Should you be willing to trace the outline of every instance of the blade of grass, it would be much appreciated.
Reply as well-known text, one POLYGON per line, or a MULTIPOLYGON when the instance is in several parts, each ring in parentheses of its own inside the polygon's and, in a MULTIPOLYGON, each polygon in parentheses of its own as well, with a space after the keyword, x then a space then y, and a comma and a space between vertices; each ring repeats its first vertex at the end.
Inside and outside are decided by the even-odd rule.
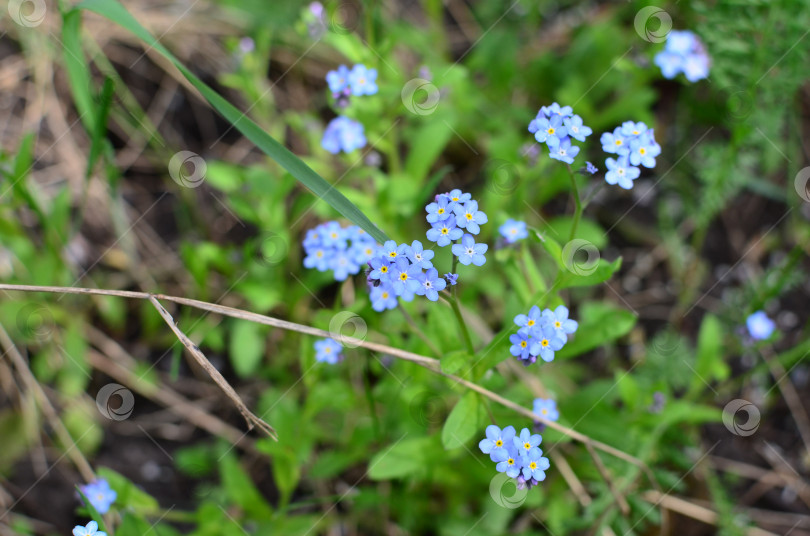
POLYGON ((295 178, 345 217, 362 228, 380 242, 385 242, 389 238, 375 225, 353 204, 349 200, 290 151, 265 132, 262 128, 202 81, 188 69, 155 38, 116 0, 85 0, 75 9, 83 9, 95 12, 128 30, 140 39, 149 47, 157 51, 170 61, 210 104, 219 113, 252 142, 291 174, 295 178))

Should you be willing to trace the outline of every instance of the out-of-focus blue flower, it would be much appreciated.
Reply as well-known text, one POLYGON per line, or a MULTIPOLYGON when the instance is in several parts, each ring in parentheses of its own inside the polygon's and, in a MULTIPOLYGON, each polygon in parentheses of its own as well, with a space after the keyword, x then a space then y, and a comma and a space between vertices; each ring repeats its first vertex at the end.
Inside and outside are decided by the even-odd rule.
POLYGON ((581 117, 577 115, 573 115, 573 116, 565 118, 563 122, 566 128, 569 137, 576 139, 577 141, 584 142, 586 137, 592 134, 592 130, 590 127, 583 125, 583 121, 581 117))
POLYGON ((531 449, 539 446, 543 440, 540 434, 532 434, 528 428, 523 428, 519 435, 515 435, 513 439, 513 443, 518 452, 519 455, 526 455, 531 449))
POLYGON ((335 364, 342 360, 342 346, 334 340, 330 338, 327 338, 315 341, 314 346, 316 353, 315 357, 316 361, 331 364, 335 364))
POLYGON ((492 461, 495 461, 493 454, 499 449, 505 449, 508 444, 512 443, 516 433, 514 426, 508 426, 502 429, 495 425, 488 425, 485 431, 486 438, 479 442, 479 447, 482 452, 486 454, 490 454, 492 461))
POLYGON ((526 480, 531 479, 539 482, 545 480, 545 471, 549 469, 550 465, 549 460, 545 457, 542 456, 542 450, 536 447, 534 447, 527 452, 521 459, 522 471, 522 475, 526 480))
POLYGON ((330 91, 334 94, 340 94, 349 87, 349 71, 348 67, 344 65, 340 65, 336 70, 327 72, 326 78, 330 91))
POLYGON ((117 498, 117 493, 110 487, 108 482, 104 479, 99 479, 80 487, 82 492, 96 510, 101 514, 106 514, 111 506, 117 498))
POLYGON ((775 322, 769 318, 765 312, 760 310, 748 316, 746 320, 746 326, 751 337, 756 340, 761 340, 768 339, 772 334, 775 328, 775 322))
POLYGON ((79 525, 75 526, 72 532, 74 536, 107 536, 106 532, 98 530, 98 524, 94 521, 89 521, 86 526, 81 526, 79 525))
POLYGON ((550 325, 544 325, 535 331, 532 335, 533 339, 530 351, 532 355, 537 356, 547 362, 554 360, 554 352, 559 351, 564 345, 566 341, 564 334, 557 331, 550 325))
POLYGON ((438 197, 436 201, 427 205, 425 210, 429 213, 426 217, 427 221, 432 224, 437 222, 444 221, 452 216, 453 216, 453 208, 455 204, 451 201, 448 196, 443 195, 438 197))
POLYGON ((370 69, 361 64, 356 64, 352 69, 347 78, 353 95, 372 95, 377 93, 378 89, 376 82, 378 73, 376 69, 370 69))
POLYGON ((341 151, 348 153, 361 148, 367 144, 363 125, 344 116, 338 116, 330 122, 324 132, 321 144, 324 149, 333 154, 337 154, 341 151))
POLYGON ((534 413, 551 421, 557 421, 559 418, 559 413, 555 401, 551 399, 536 398, 533 402, 533 413, 534 413))
POLYGON ((449 273, 445 273, 444 277, 448 284, 452 286, 457 284, 458 276, 458 274, 449 273))
POLYGON ((499 232, 504 239, 510 244, 514 243, 517 241, 528 237, 528 233, 525 221, 524 222, 511 219, 507 219, 505 223, 499 227, 499 232))
POLYGON ((434 258, 435 252, 431 250, 425 250, 421 242, 416 240, 414 240, 411 245, 407 255, 410 261, 415 265, 421 269, 429 269, 434 267, 430 259, 434 258))
POLYGON ((488 222, 487 215, 482 211, 478 210, 478 201, 470 200, 463 204, 457 203, 453 211, 456 217, 456 223, 457 227, 466 229, 468 233, 476 235, 481 231, 479 226, 488 222))
POLYGON ((631 139, 635 137, 640 136, 647 132, 648 129, 645 123, 641 122, 626 121, 621 125, 620 130, 621 134, 626 138, 631 139))
POLYGON ((457 256, 460 263, 464 265, 474 264, 476 266, 482 266, 486 261, 485 254, 488 248, 488 244, 476 244, 474 237, 469 234, 465 234, 462 239, 460 244, 454 244, 451 249, 453 254, 457 256))
POLYGON ((372 302, 372 307, 375 311, 380 312, 397 307, 397 297, 390 285, 390 283, 383 283, 378 286, 371 289, 370 294, 370 298, 372 302))
POLYGON ((633 182, 640 174, 639 168, 630 165, 627 156, 623 156, 616 160, 612 158, 607 158, 605 162, 608 171, 605 176, 606 183, 613 185, 617 184, 624 189, 631 189, 633 186, 633 182))
POLYGON ((564 118, 570 117, 573 113, 572 106, 561 106, 555 102, 550 105, 541 107, 540 112, 546 116, 546 117, 550 117, 555 114, 560 116, 564 118))
POLYGON ((521 470, 520 458, 513 444, 508 444, 503 448, 495 450, 491 456, 493 461, 497 462, 496 467, 496 471, 506 473, 510 478, 515 478, 520 474, 521 470))
POLYGON ((446 281, 438 276, 438 271, 434 268, 430 268, 423 274, 418 277, 420 287, 416 292, 417 295, 425 295, 429 301, 438 301, 438 292, 442 290, 446 287, 446 281))
POLYGON ((345 280, 348 276, 359 273, 361 265, 365 264, 376 254, 377 246, 375 241, 364 231, 356 226, 342 228, 337 221, 326 222, 307 232, 303 244, 306 255, 303 262, 305 268, 313 268, 322 272, 333 269, 335 279, 339 281, 345 280))
POLYGON ((443 247, 448 245, 452 242, 461 238, 464 233, 462 229, 457 228, 454 218, 448 218, 450 219, 434 224, 432 228, 428 230, 426 235, 428 240, 435 242, 438 246, 443 247))
POLYGON ((575 320, 569 319, 569 309, 563 305, 559 305, 553 312, 549 309, 544 310, 542 315, 546 324, 550 325, 555 330, 566 335, 574 333, 578 329, 578 324, 575 320))
POLYGON ((625 155, 629 154, 629 142, 626 137, 622 132, 621 127, 617 127, 612 133, 608 132, 602 134, 600 140, 604 152, 614 154, 625 155))
POLYGON ((578 146, 572 146, 570 139, 571 138, 565 137, 559 143, 556 147, 550 150, 550 157, 561 161, 568 164, 572 164, 580 149, 578 146))
POLYGON ((654 59, 655 64, 661 68, 663 76, 668 79, 674 78, 678 73, 683 72, 685 76, 691 83, 708 77, 711 61, 704 45, 694 33, 688 30, 682 31, 673 30, 668 34, 665 49, 657 54, 654 59))

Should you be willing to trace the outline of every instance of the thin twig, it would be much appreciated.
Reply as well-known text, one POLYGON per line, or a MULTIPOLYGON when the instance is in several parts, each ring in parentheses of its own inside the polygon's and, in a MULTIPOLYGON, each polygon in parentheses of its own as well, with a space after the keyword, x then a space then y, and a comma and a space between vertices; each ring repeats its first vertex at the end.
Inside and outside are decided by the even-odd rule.
POLYGON ((599 455, 595 450, 592 445, 586 443, 586 447, 593 460, 600 474, 605 481, 608 487, 610 492, 613 496, 623 515, 626 516, 630 514, 630 508, 623 494, 619 492, 614 484, 612 476, 611 476, 599 455))
POLYGON ((794 386, 780 361, 774 356, 771 347, 763 347, 760 352, 777 384, 788 406, 796 424, 808 455, 810 455, 810 419, 794 386))
POLYGON ((233 388, 221 374, 210 362, 196 345, 179 329, 171 315, 153 296, 149 296, 149 300, 166 322, 180 341, 189 351, 199 364, 211 377, 237 407, 245 419, 250 429, 255 426, 274 439, 278 441, 278 435, 273 427, 251 412, 233 388))
POLYGON ((30 370, 26 361, 17 349, 4 327, 0 323, 0 342, 5 350, 5 354, 9 356, 28 390, 33 393, 40 408, 62 443, 66 454, 73 462, 87 483, 91 482, 96 478, 93 469, 78 447, 42 388, 30 370))

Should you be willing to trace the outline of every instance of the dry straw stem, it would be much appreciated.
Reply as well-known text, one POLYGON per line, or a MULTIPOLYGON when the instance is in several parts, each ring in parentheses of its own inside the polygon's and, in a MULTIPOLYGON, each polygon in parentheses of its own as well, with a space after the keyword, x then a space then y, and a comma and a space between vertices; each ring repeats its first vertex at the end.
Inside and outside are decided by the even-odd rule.
POLYGON ((33 393, 40 408, 66 450, 65 454, 72 460, 86 482, 92 482, 95 478, 94 471, 89 463, 83 455, 58 415, 54 407, 30 370, 26 360, 19 352, 3 326, 0 324, 0 343, 9 357, 28 390, 33 393))
MULTIPOLYGON (((153 305, 159 300, 168 301, 227 316, 319 337, 333 337, 346 344, 364 348, 418 364, 463 386, 534 421, 543 423, 548 427, 558 431, 574 440, 623 460, 636 466, 643 470, 653 486, 657 487, 657 483, 646 463, 636 457, 614 447, 593 439, 577 431, 545 418, 477 384, 454 375, 442 372, 437 359, 372 342, 334 334, 327 331, 234 308, 186 298, 141 292, 85 288, 0 284, 0 290, 12 291, 113 296, 153 301, 153 305)), ((197 347, 176 327, 172 318, 164 309, 161 314, 176 334, 197 359, 207 361, 197 347)), ((215 372, 219 373, 208 363, 215 372)))

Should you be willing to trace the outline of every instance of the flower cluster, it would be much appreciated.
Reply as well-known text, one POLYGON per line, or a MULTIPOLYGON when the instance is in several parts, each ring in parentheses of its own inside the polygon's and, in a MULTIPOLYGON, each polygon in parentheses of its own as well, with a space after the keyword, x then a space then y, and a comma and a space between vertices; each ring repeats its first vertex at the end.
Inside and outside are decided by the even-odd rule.
MULTIPOLYGON (((348 105, 350 96, 374 95, 379 91, 376 83, 377 75, 376 69, 370 69, 360 63, 350 69, 344 65, 340 65, 337 70, 328 72, 326 79, 338 108, 344 108, 348 105)), ((329 123, 320 142, 323 148, 333 154, 337 154, 341 151, 348 153, 363 147, 367 144, 364 128, 362 124, 347 117, 340 115, 329 123)))
POLYGON ((377 69, 370 69, 361 64, 353 65, 351 70, 344 65, 340 65, 337 70, 328 72, 326 78, 328 84, 334 98, 340 103, 342 99, 346 99, 350 96, 374 95, 378 92, 378 88, 376 84, 377 74, 377 69))
POLYGON ((513 426, 508 426, 502 429, 495 425, 491 425, 486 428, 486 438, 480 441, 479 447, 482 452, 490 455, 491 460, 496 463, 496 470, 516 479, 518 489, 530 488, 546 478, 545 471, 550 468, 549 460, 542 456, 543 452, 539 447, 542 441, 541 434, 532 434, 528 428, 523 428, 518 436, 513 426))
POLYGON ((346 280, 349 274, 356 274, 360 272, 360 267, 375 255, 378 249, 378 245, 370 235, 357 226, 350 226, 343 228, 335 221, 331 221, 322 224, 308 231, 303 243, 306 254, 303 264, 307 268, 314 268, 321 272, 333 269, 335 280, 340 281, 346 280))
POLYGON ((711 62, 705 47, 698 37, 692 31, 672 31, 668 34, 665 49, 656 55, 654 61, 661 69, 663 76, 668 79, 674 78, 678 73, 683 72, 686 78, 692 83, 708 77, 711 62))
POLYGON ((317 362, 322 362, 330 364, 336 364, 342 360, 343 358, 342 352, 343 348, 338 342, 330 338, 326 338, 315 341, 314 346, 316 353, 315 358, 317 362))
POLYGON ((746 326, 751 337, 755 340, 764 340, 769 338, 772 334, 775 328, 775 322, 769 318, 765 312, 760 310, 748 316, 746 320, 746 326))
POLYGON ((449 245, 453 242, 460 241, 452 246, 451 250, 461 264, 480 266, 486 262, 485 254, 488 248, 487 244, 476 243, 474 236, 480 234, 480 226, 488 222, 487 215, 478 209, 478 202, 472 199, 470 193, 464 193, 457 188, 447 193, 436 195, 435 200, 426 206, 427 215, 426 220, 432 227, 427 231, 426 238, 441 247, 449 245))
POLYGON ((333 154, 337 154, 341 151, 348 153, 365 146, 367 142, 362 124, 343 116, 338 116, 331 121, 325 130, 321 141, 321 145, 324 149, 333 154))
POLYGON ((414 240, 411 245, 405 244, 397 244, 391 239, 384 244, 375 257, 371 258, 369 262, 370 269, 368 276, 373 310, 380 312, 397 307, 398 297, 406 301, 412 301, 415 295, 425 296, 432 301, 438 301, 438 293, 446 287, 447 282, 439 276, 431 261, 435 253, 431 250, 424 248, 421 242, 414 240))
POLYGON ((549 362, 554 359, 554 353, 562 348, 567 341, 568 334, 573 334, 577 329, 579 323, 568 318, 569 312, 565 306, 560 305, 553 311, 547 308, 541 312, 538 306, 533 306, 528 315, 522 314, 515 316, 514 321, 519 328, 518 332, 510 336, 511 347, 510 352, 527 366, 535 362, 539 356, 544 361, 549 362))
POLYGON ((80 486, 81 491, 95 509, 101 514, 106 514, 111 506, 117 498, 117 493, 111 488, 106 480, 102 479, 98 479, 88 484, 80 486))
POLYGON ((89 521, 86 526, 79 525, 75 526, 72 532, 74 536, 107 536, 106 532, 98 530, 98 524, 94 521, 89 521))
POLYGON ((506 241, 507 243, 512 244, 520 240, 528 237, 528 233, 526 223, 521 221, 517 221, 512 219, 507 219, 505 223, 499 228, 499 232, 506 241))
POLYGON ((656 163, 655 159, 661 152, 661 147, 655 140, 653 129, 648 129, 643 122, 626 121, 612 132, 603 133, 600 139, 604 152, 618 155, 617 159, 607 158, 605 162, 608 171, 605 176, 606 183, 613 185, 617 184, 624 189, 629 189, 633 188, 633 182, 640 174, 639 165, 649 168, 655 167, 656 163))
POLYGON ((574 114, 571 106, 560 107, 556 102, 549 106, 543 106, 538 112, 535 119, 529 123, 528 130, 534 134, 536 140, 541 143, 546 143, 549 149, 550 157, 569 164, 573 163, 574 159, 580 151, 580 147, 572 145, 571 139, 584 142, 586 137, 592 134, 592 129, 584 125, 581 117, 574 114))

